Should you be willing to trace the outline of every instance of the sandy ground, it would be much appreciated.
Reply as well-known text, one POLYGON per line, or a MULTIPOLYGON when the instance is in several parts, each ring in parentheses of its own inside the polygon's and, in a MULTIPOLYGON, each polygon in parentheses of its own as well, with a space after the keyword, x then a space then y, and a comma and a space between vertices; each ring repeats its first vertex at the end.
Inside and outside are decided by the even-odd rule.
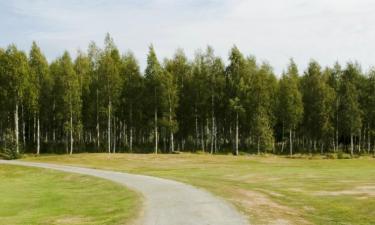
POLYGON ((152 225, 243 225, 248 224, 245 216, 236 211, 234 207, 220 198, 214 196, 208 192, 189 185, 174 181, 155 177, 117 172, 94 169, 57 165, 53 164, 12 161, 6 161, 0 160, 0 163, 6 164, 37 167, 94 176, 110 180, 124 185, 142 194, 143 196, 143 210, 140 214, 140 218, 137 219, 137 224, 152 225))

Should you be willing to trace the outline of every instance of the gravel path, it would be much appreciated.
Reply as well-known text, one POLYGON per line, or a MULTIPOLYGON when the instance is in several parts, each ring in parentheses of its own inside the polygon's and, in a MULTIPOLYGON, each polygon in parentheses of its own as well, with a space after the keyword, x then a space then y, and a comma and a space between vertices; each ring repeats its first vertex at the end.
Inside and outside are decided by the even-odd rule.
POLYGON ((6 161, 0 160, 0 163, 7 164, 38 167, 99 177, 122 184, 142 194, 144 198, 144 205, 142 215, 138 223, 146 225, 243 225, 248 224, 246 218, 235 210, 233 206, 205 191, 186 184, 170 180, 148 176, 86 168, 59 165, 43 163, 38 163, 18 161, 6 161))

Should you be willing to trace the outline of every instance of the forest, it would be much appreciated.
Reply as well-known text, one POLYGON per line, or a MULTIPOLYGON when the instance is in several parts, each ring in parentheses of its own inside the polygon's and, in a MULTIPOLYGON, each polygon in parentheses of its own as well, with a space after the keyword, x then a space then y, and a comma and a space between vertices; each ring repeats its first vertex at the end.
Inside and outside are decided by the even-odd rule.
POLYGON ((25 53, 12 44, 0 50, 0 148, 20 153, 64 153, 93 152, 174 153, 179 151, 240 154, 245 153, 263 154, 267 153, 291 155, 296 154, 318 154, 343 153, 352 155, 375 154, 375 68, 363 72, 358 62, 349 62, 344 65, 336 63, 331 67, 321 67, 317 61, 311 59, 305 71, 299 71, 292 58, 282 74, 276 75, 268 62, 258 62, 254 56, 244 56, 236 46, 230 49, 227 62, 214 54, 213 48, 208 47, 203 51, 197 51, 193 59, 188 59, 182 49, 178 49, 172 58, 158 59, 153 46, 149 47, 146 70, 142 72, 135 56, 131 52, 121 53, 108 33, 101 50, 93 41, 89 45, 87 52, 79 51, 74 60, 67 51, 49 63, 37 44, 33 42, 29 54, 25 53))

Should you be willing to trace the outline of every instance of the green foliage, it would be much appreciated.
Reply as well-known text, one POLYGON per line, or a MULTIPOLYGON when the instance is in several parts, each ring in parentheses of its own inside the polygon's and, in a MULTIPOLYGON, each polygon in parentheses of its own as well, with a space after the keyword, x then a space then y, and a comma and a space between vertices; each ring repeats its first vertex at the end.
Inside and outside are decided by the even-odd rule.
POLYGON ((50 92, 49 90, 51 87, 48 63, 45 57, 42 53, 40 49, 34 41, 32 47, 30 51, 29 61, 30 73, 30 80, 28 90, 28 96, 27 96, 29 100, 30 108, 33 112, 37 113, 41 110, 45 111, 45 109, 48 105, 47 106, 48 101, 47 99, 50 92))
POLYGON ((274 111, 273 107, 275 106, 275 97, 273 92, 276 90, 275 85, 275 80, 272 71, 271 67, 267 64, 262 64, 258 72, 254 76, 252 80, 251 86, 249 86, 249 93, 248 97, 251 109, 253 113, 251 123, 252 121, 252 133, 255 138, 257 146, 258 152, 260 151, 259 146, 266 151, 269 151, 273 149, 274 139, 273 129, 272 129, 274 121, 273 115, 274 111))
POLYGON ((340 112, 340 117, 342 121, 341 125, 344 133, 348 135, 354 134, 358 134, 360 131, 362 123, 362 111, 359 106, 359 89, 358 80, 361 72, 360 71, 359 66, 348 62, 347 68, 344 70, 340 87, 339 92, 340 100, 340 104, 339 108, 340 112))
POLYGON ((323 141, 326 136, 330 134, 331 130, 331 114, 333 111, 332 107, 333 105, 334 97, 332 88, 327 84, 321 72, 321 68, 317 62, 311 61, 305 75, 302 81, 303 99, 304 109, 304 125, 306 126, 304 129, 305 133, 315 140, 323 141))
POLYGON ((302 95, 299 88, 299 83, 298 70, 296 65, 293 60, 291 60, 287 73, 283 75, 279 83, 279 91, 278 95, 279 99, 278 105, 279 109, 278 108, 280 122, 284 124, 285 128, 294 130, 300 123, 303 117, 303 108, 302 95))
POLYGON ((152 107, 149 112, 159 111, 162 115, 162 112, 166 109, 162 106, 165 106, 164 102, 165 100, 165 94, 163 86, 163 77, 164 73, 162 68, 158 60, 153 46, 151 45, 149 48, 149 52, 147 58, 147 66, 145 71, 146 87, 146 92, 149 96, 147 97, 149 106, 152 107))
POLYGON ((159 144, 163 153, 175 147, 179 150, 208 150, 212 153, 225 153, 235 148, 248 152, 272 152, 284 154, 287 145, 290 149, 290 154, 307 152, 313 150, 322 154, 333 152, 350 150, 358 154, 374 152, 375 128, 375 72, 363 73, 358 64, 349 63, 344 69, 337 63, 330 67, 323 68, 315 61, 311 61, 301 77, 293 60, 279 79, 268 63, 258 63, 254 56, 244 56, 235 45, 230 49, 227 66, 214 52, 213 48, 209 46, 203 51, 197 51, 192 61, 187 58, 182 49, 178 49, 172 58, 166 58, 160 64, 154 46, 150 45, 145 72, 140 71, 139 63, 132 53, 121 55, 111 36, 106 34, 103 50, 91 41, 87 52, 79 51, 74 61, 67 52, 49 64, 40 49, 34 41, 28 56, 13 45, 0 50, 0 141, 6 129, 13 130, 18 140, 17 149, 21 146, 28 152, 35 152, 38 133, 41 145, 45 152, 54 151, 56 146, 66 146, 69 142, 77 144, 76 150, 85 151, 103 151, 104 146, 119 151, 130 151, 134 148, 146 153, 159 144))
POLYGON ((17 152, 15 139, 14 134, 15 133, 8 129, 5 132, 4 141, 3 145, 0 149, 0 158, 3 158, 8 160, 12 160, 21 158, 21 155, 17 152))
MULTIPOLYGON (((176 107, 177 109, 179 103, 179 99, 177 79, 178 76, 177 71, 174 70, 173 67, 168 70, 168 65, 165 65, 166 69, 164 73, 163 83, 163 87, 165 92, 166 98, 165 104, 166 104, 165 108, 169 110, 167 110, 168 123, 167 127, 169 131, 173 133, 177 132, 178 128, 178 124, 176 118, 176 107)), ((174 61, 170 61, 169 63, 167 60, 166 64, 170 64, 175 63, 174 61)))
POLYGON ((337 154, 337 159, 349 159, 353 157, 349 154, 347 154, 341 151, 340 150, 337 154))

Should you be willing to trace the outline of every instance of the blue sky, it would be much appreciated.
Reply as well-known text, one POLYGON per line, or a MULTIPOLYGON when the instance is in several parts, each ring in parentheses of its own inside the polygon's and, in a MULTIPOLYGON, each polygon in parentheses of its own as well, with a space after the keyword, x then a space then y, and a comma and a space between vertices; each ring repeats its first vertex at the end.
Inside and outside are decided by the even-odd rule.
POLYGON ((37 41, 50 61, 61 54, 66 49, 74 56, 78 49, 86 50, 89 42, 94 41, 101 47, 106 32, 110 32, 121 52, 132 50, 144 69, 148 45, 152 42, 160 59, 172 56, 177 48, 183 48, 188 57, 192 58, 198 49, 205 49, 208 44, 214 47, 216 54, 227 60, 229 50, 235 43, 245 55, 253 54, 261 61, 268 61, 274 68, 276 73, 281 73, 292 56, 302 72, 311 58, 316 59, 324 66, 331 65, 336 61, 343 63, 349 60, 358 60, 362 65, 364 70, 368 70, 371 65, 375 65, 375 1, 371 0, 254 0, 188 0, 182 1, 152 0, 125 1, 115 0, 54 0, 47 1, 37 0, 0 0, 0 46, 4 47, 13 42, 20 48, 28 52, 33 40, 37 41))

